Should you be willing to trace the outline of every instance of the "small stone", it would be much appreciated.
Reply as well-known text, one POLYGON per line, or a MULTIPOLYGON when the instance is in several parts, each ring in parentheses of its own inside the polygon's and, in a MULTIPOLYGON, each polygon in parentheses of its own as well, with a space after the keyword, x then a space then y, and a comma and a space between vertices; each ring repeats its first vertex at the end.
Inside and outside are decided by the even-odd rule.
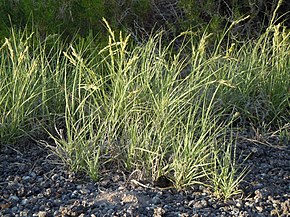
POLYGON ((104 215, 108 213, 108 209, 105 208, 101 210, 102 214, 104 214, 104 215))
POLYGON ((42 204, 42 205, 39 206, 38 210, 43 211, 46 209, 46 206, 42 204))
POLYGON ((37 180, 37 182, 41 182, 45 179, 42 177, 38 177, 37 180))
POLYGON ((21 180, 26 181, 28 181, 32 178, 29 176, 25 176, 21 178, 23 179, 21 180))
POLYGON ((187 213, 180 213, 182 214, 178 214, 178 216, 183 217, 189 217, 189 214, 187 213))
POLYGON ((47 216, 47 212, 43 211, 41 211, 38 213, 38 217, 46 217, 47 216))
POLYGON ((165 212, 165 210, 160 207, 156 207, 155 209, 154 207, 154 217, 162 217, 165 212))
POLYGON ((152 198, 152 203, 156 205, 156 204, 160 204, 161 202, 161 200, 157 194, 156 196, 152 198))
POLYGON ((11 212, 17 212, 18 211, 18 207, 12 207, 11 210, 11 212))
POLYGON ((71 197, 72 198, 77 198, 78 196, 78 191, 76 190, 72 192, 71 197))
POLYGON ((120 181, 120 177, 117 173, 116 175, 113 175, 112 180, 112 181, 116 183, 116 182, 120 181))
MULTIPOLYGON (((20 182, 21 181, 21 177, 17 175, 14 177, 14 182, 20 182)), ((11 178, 12 178, 12 177, 11 176, 11 178)))
POLYGON ((129 194, 125 194, 122 198, 122 202, 127 203, 137 203, 138 202, 138 198, 137 200, 136 196, 129 194))
POLYGON ((31 172, 30 175, 33 179, 34 178, 37 176, 35 172, 31 172))
POLYGON ((21 205, 25 206, 28 202, 28 199, 24 199, 21 201, 21 205))
POLYGON ((59 175, 57 174, 55 174, 50 178, 54 181, 56 181, 59 177, 59 175))
POLYGON ((201 200, 201 202, 204 207, 208 206, 208 202, 205 200, 201 200))
POLYGON ((38 187, 36 186, 32 188, 32 194, 35 195, 41 193, 41 189, 38 187))
POLYGON ((237 208, 232 208, 231 214, 234 216, 240 216, 238 215, 239 213, 239 209, 237 208))
POLYGON ((15 202, 19 201, 19 198, 16 196, 15 195, 11 195, 9 198, 9 200, 15 201, 15 202))
POLYGON ((65 199, 60 200, 62 199, 56 199, 52 202, 57 206, 59 206, 61 203, 69 200, 68 197, 70 196, 66 195, 64 196, 67 196, 63 198, 65 199), (67 197, 67 198, 66 199, 66 197, 67 197))
POLYGON ((121 186, 119 187, 118 188, 119 191, 125 190, 125 186, 121 186))
POLYGON ((256 206, 257 211, 259 212, 263 212, 263 208, 259 206, 256 206))
POLYGON ((166 206, 165 204, 163 208, 169 210, 173 208, 169 205, 167 203, 166 206))
POLYGON ((202 203, 200 201, 196 202, 193 206, 194 208, 199 209, 203 207, 202 203))
POLYGON ((263 184, 262 183, 258 183, 254 186, 253 187, 254 191, 255 190, 263 188, 263 184))
POLYGON ((44 196, 49 197, 50 197, 52 193, 52 189, 51 188, 47 188, 44 193, 44 196))
POLYGON ((21 211, 20 214, 21 217, 29 216, 27 215, 29 214, 25 211, 21 211))
POLYGON ((84 195, 90 194, 90 191, 88 189, 82 188, 84 189, 80 189, 80 193, 84 195))

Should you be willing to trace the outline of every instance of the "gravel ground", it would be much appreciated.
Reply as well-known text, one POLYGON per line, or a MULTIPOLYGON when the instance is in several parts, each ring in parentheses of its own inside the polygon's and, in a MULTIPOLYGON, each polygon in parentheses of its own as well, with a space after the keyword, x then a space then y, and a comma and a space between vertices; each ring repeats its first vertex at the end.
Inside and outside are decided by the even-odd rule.
POLYGON ((0 216, 37 216, 41 217, 56 216, 153 216, 230 216, 290 216, 290 145, 288 140, 283 147, 271 147, 264 145, 256 145, 252 142, 245 141, 238 144, 238 151, 246 156, 252 153, 246 163, 251 166, 251 170, 246 179, 240 186, 243 191, 243 195, 226 202, 214 198, 209 190, 200 186, 178 193, 175 189, 162 190, 149 184, 145 187, 129 181, 127 176, 117 172, 112 173, 107 172, 106 177, 98 183, 94 183, 87 177, 69 172, 61 165, 55 164, 55 157, 48 155, 47 151, 34 144, 26 144, 18 147, 6 145, 0 151, 0 216))

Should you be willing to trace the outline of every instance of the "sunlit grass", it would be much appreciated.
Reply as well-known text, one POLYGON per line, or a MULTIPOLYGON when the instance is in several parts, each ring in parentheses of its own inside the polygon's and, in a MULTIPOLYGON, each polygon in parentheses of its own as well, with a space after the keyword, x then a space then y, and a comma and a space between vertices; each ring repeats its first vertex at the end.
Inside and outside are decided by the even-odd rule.
MULTIPOLYGON (((177 39, 184 38, 179 50, 174 49, 174 40, 165 47, 162 38, 162 33, 153 36, 141 45, 134 45, 129 35, 115 34, 106 23, 109 33, 108 45, 102 47, 98 46, 93 38, 87 39, 77 38, 67 46, 56 36, 49 36, 42 42, 36 34, 23 34, 11 32, 11 37, 4 41, 0 49, 0 112, 0 144, 15 142, 22 136, 48 133, 56 144, 49 144, 51 148, 71 170, 85 172, 95 180, 100 180, 102 169, 114 166, 131 171, 138 170, 143 171, 143 175, 154 180, 161 176, 165 176, 172 180, 177 189, 184 189, 195 184, 209 186, 217 196, 226 199, 239 193, 239 184, 243 179, 246 171, 241 164, 236 163, 235 143, 232 138, 232 123, 240 121, 236 130, 250 123, 265 129, 285 126, 289 121, 290 53, 289 36, 284 27, 271 25, 258 41, 250 41, 243 45, 230 43, 226 48, 219 46, 213 51, 207 51, 207 44, 211 34, 204 33, 199 39, 190 31, 183 33, 177 39)), ((287 134, 287 128, 283 128, 283 134, 287 134)))

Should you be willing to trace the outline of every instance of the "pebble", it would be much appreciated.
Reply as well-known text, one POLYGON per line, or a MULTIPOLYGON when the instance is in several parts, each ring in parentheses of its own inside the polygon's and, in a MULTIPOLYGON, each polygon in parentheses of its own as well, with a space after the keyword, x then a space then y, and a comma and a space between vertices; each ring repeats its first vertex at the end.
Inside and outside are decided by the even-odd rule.
POLYGON ((157 194, 156 196, 152 198, 152 204, 157 205, 161 203, 161 200, 159 196, 157 194))
POLYGON ((257 208, 258 212, 262 212, 263 210, 263 208, 259 206, 256 206, 256 210, 257 208))
POLYGON ((80 189, 80 193, 84 195, 86 195, 90 194, 90 190, 83 188, 84 189, 80 189))
POLYGON ((28 214, 26 211, 21 211, 20 214, 20 216, 24 217, 29 215, 28 214))
POLYGON ((51 176, 51 180, 54 181, 58 180, 59 176, 58 174, 55 174, 51 176))
POLYGON ((14 201, 15 202, 19 201, 19 198, 17 196, 13 195, 12 194, 9 198, 10 201, 14 201))
MULTIPOLYGON (((139 186, 124 185, 123 174, 114 172, 97 184, 85 177, 81 177, 76 173, 65 171, 64 167, 53 164, 47 158, 48 152, 32 145, 25 148, 30 151, 21 151, 22 155, 15 159, 15 151, 5 152, 5 146, 0 153, 1 160, 0 165, 0 207, 5 207, 10 202, 9 208, 0 209, 0 216, 40 216, 44 217, 53 216, 87 216, 91 217, 104 216, 183 216, 269 216, 276 211, 275 215, 288 216, 290 199, 289 190, 290 186, 285 177, 289 177, 290 153, 285 151, 268 147, 254 145, 254 151, 259 154, 251 157, 249 164, 252 168, 241 187, 246 192, 244 198, 239 199, 240 195, 231 202, 227 203, 215 198, 210 195, 210 190, 204 186, 198 185, 183 192, 143 188, 139 186), (31 152, 35 152, 38 157, 37 161, 31 157, 31 152), (26 166, 21 166, 24 161, 26 166)), ((242 151, 247 154, 253 151, 248 144, 242 151)))
POLYGON ((31 179, 31 177, 29 176, 25 176, 21 179, 24 181, 27 181, 31 179))
POLYGON ((28 199, 24 199, 21 201, 21 205, 25 206, 28 202, 28 199))
POLYGON ((41 211, 38 213, 38 217, 47 217, 47 212, 43 211, 41 211))
POLYGON ((16 213, 18 211, 18 207, 15 206, 11 208, 11 212, 14 213, 16 213))

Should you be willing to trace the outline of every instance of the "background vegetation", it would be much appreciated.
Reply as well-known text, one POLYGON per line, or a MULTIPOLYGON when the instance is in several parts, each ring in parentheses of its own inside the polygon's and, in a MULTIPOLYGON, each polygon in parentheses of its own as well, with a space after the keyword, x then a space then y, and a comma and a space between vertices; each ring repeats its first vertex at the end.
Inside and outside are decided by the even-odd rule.
MULTIPOLYGON (((37 1, 31 0, 4 0, 0 2, 0 39, 9 34, 9 28, 12 26, 23 28, 27 25, 31 28, 37 28, 41 35, 56 33, 63 33, 65 37, 73 37, 77 32, 83 36, 87 36, 90 32, 103 34, 106 32, 101 20, 104 16, 114 29, 124 30, 141 38, 149 36, 153 29, 158 32, 160 28, 165 29, 171 40, 180 33, 189 29, 199 30, 209 28, 211 32, 216 32, 220 33, 229 26, 236 20, 249 15, 250 17, 232 29, 232 33, 241 38, 258 36, 261 32, 265 31, 273 17, 273 13, 278 4, 278 0, 267 0, 263 1, 259 0, 220 0, 216 1, 210 0, 201 1, 197 0, 136 0, 98 0, 94 1, 86 0, 50 0, 46 1, 42 0, 37 1)), ((276 13, 276 23, 284 21, 285 26, 290 26, 289 13, 290 4, 289 1, 281 1, 281 6, 276 13)))

